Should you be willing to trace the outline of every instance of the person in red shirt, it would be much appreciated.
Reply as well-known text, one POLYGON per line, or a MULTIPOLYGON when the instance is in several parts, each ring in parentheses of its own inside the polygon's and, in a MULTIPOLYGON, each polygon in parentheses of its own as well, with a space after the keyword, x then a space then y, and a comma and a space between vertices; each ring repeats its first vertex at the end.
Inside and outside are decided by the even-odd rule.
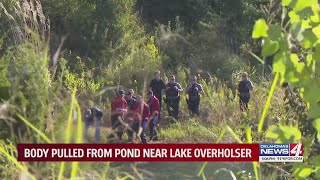
MULTIPOLYGON (((127 112, 127 103, 124 97, 124 91, 120 89, 117 95, 113 100, 111 104, 111 120, 112 130, 115 131, 119 139, 122 139, 123 131, 123 127, 121 121, 123 118, 124 113, 127 112)), ((109 137, 109 138, 113 138, 114 136, 112 133, 109 137)))
POLYGON ((132 109, 133 110, 128 113, 130 114, 129 116, 131 120, 131 122, 129 122, 129 127, 130 125, 131 130, 128 131, 129 140, 131 141, 133 136, 133 133, 139 134, 141 127, 142 129, 142 131, 140 135, 141 140, 143 144, 147 144, 146 135, 144 130, 150 115, 150 110, 148 105, 144 102, 142 97, 141 96, 137 96, 137 103, 135 103, 132 109))
POLYGON ((148 124, 149 126, 149 132, 150 140, 157 141, 158 139, 156 128, 156 125, 159 118, 160 107, 160 103, 159 100, 154 94, 152 90, 149 90, 148 93, 148 101, 147 103, 149 107, 150 111, 150 120, 148 124))

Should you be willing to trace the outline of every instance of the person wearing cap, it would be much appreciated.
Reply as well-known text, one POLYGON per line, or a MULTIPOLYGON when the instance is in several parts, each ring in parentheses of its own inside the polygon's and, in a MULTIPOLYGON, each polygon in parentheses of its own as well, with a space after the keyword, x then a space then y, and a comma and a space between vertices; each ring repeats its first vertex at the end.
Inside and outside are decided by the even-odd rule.
POLYGON ((159 116, 160 119, 160 115, 162 100, 162 92, 165 88, 166 86, 164 82, 160 77, 160 71, 158 70, 156 71, 155 72, 155 78, 151 81, 149 86, 150 88, 150 90, 152 90, 154 95, 159 101, 160 105, 159 116))
POLYGON ((254 87, 252 82, 250 81, 248 77, 248 73, 244 72, 243 74, 242 72, 242 81, 239 82, 238 89, 239 102, 240 108, 241 111, 248 110, 248 105, 250 98, 250 91, 253 91, 253 87, 254 87))
POLYGON ((132 98, 136 100, 136 98, 134 94, 134 90, 133 89, 129 89, 127 93, 127 94, 130 93, 131 93, 132 98))
POLYGON ((96 107, 92 107, 92 108, 87 109, 86 113, 85 126, 85 130, 84 135, 86 140, 89 141, 88 132, 89 126, 95 124, 95 132, 94 139, 97 144, 100 140, 100 132, 102 123, 102 119, 103 113, 101 110, 96 107))
POLYGON ((131 141, 133 137, 134 132, 135 134, 139 134, 141 127, 142 129, 140 136, 141 140, 143 144, 147 144, 146 136, 145 131, 145 127, 149 118, 150 114, 150 110, 148 105, 146 104, 141 96, 137 96, 137 103, 135 104, 130 112, 129 111, 130 115, 131 122, 129 123, 131 130, 128 130, 127 135, 128 133, 129 141, 131 141))
POLYGON ((180 84, 175 81, 175 76, 173 75, 170 76, 170 81, 166 86, 166 99, 165 99, 167 106, 169 116, 171 116, 175 118, 177 121, 179 113, 180 96, 180 92, 184 91, 183 90, 180 84))
POLYGON ((129 90, 128 91, 126 94, 125 99, 127 103, 128 107, 128 110, 132 110, 132 108, 137 102, 136 98, 133 96, 133 92, 129 90))
MULTIPOLYGON (((113 100, 111 104, 111 120, 112 130, 115 131, 119 139, 122 139, 123 131, 122 125, 121 121, 125 112, 127 112, 127 103, 124 97, 124 91, 120 89, 117 95, 113 100)), ((113 138, 114 136, 112 133, 109 137, 109 138, 113 138)))
POLYGON ((148 124, 150 140, 157 141, 158 139, 156 128, 156 125, 159 117, 160 105, 158 98, 155 96, 152 90, 149 90, 148 93, 148 99, 147 103, 149 107, 150 111, 150 120, 148 124))
POLYGON ((204 94, 203 88, 202 88, 201 84, 197 83, 197 78, 196 76, 192 76, 191 79, 191 83, 186 87, 185 91, 188 95, 187 102, 189 111, 192 117, 194 114, 198 116, 200 115, 200 94, 204 94))

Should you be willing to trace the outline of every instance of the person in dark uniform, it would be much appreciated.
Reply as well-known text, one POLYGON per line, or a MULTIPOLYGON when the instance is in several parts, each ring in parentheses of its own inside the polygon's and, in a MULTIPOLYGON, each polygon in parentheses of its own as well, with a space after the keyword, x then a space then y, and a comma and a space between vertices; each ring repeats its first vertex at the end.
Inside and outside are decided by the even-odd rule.
POLYGON ((167 105, 168 111, 169 116, 173 117, 177 120, 178 120, 179 112, 180 96, 180 92, 184 91, 183 90, 180 84, 175 81, 175 76, 173 75, 170 76, 170 81, 166 86, 166 98, 165 100, 167 105))
POLYGON ((160 105, 159 117, 160 119, 160 114, 162 102, 162 91, 164 90, 166 86, 164 82, 160 77, 160 71, 158 70, 156 71, 155 72, 155 78, 151 81, 149 86, 155 96, 159 101, 160 105))
POLYGON ((137 101, 135 96, 134 98, 132 91, 130 89, 126 94, 125 100, 126 100, 128 108, 128 110, 132 110, 132 108, 137 101))
POLYGON ((89 141, 88 132, 89 126, 95 124, 95 134, 94 139, 96 143, 100 141, 100 132, 102 123, 102 119, 103 113, 101 110, 96 107, 92 107, 92 108, 87 109, 85 123, 85 130, 84 135, 86 140, 89 141))
POLYGON ((248 79, 248 75, 245 71, 242 75, 242 81, 240 81, 238 87, 239 97, 239 101, 240 109, 241 111, 248 110, 248 104, 250 100, 250 91, 253 91, 253 87, 254 87, 252 82, 248 79))
POLYGON ((200 115, 200 94, 204 94, 203 88, 202 88, 201 84, 197 83, 197 79, 196 76, 192 76, 191 79, 191 83, 187 86, 185 90, 188 95, 187 104, 188 104, 188 108, 190 112, 191 116, 195 115, 194 114, 198 116, 200 115))

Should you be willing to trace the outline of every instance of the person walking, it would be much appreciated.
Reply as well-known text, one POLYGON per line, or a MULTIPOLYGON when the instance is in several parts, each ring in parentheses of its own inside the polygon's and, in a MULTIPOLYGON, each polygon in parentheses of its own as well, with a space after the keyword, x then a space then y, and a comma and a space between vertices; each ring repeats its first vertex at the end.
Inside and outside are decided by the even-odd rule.
POLYGON ((101 110, 96 107, 91 107, 93 108, 88 108, 86 114, 85 125, 84 136, 87 141, 89 141, 88 132, 89 127, 94 124, 95 124, 95 132, 94 139, 97 144, 100 140, 100 132, 102 123, 102 119, 103 113, 101 110))
POLYGON ((240 109, 241 111, 245 111, 248 110, 248 104, 250 100, 250 91, 253 91, 254 85, 253 87, 253 83, 249 80, 248 75, 249 74, 245 72, 243 73, 242 74, 242 81, 239 82, 238 88, 238 92, 240 109))
POLYGON ((141 132, 140 137, 143 144, 147 144, 146 136, 145 132, 145 128, 147 124, 147 122, 150 116, 150 110, 148 105, 146 104, 141 96, 137 96, 137 102, 131 111, 129 111, 129 125, 131 129, 130 128, 127 132, 129 138, 129 142, 133 140, 133 135, 139 135, 141 132))
POLYGON ((204 91, 201 85, 197 82, 197 78, 196 76, 192 76, 191 79, 191 83, 187 86, 185 90, 188 95, 187 102, 188 108, 191 115, 192 116, 194 116, 194 114, 198 116, 200 115, 200 94, 204 94, 204 91))
POLYGON ((162 92, 165 88, 166 86, 164 82, 161 78, 160 73, 162 73, 158 70, 156 71, 155 72, 155 78, 151 81, 149 86, 151 91, 152 91, 154 95, 159 101, 160 108, 159 111, 159 119, 160 117, 160 113, 162 105, 162 92))
POLYGON ((166 86, 166 99, 165 99, 169 116, 174 117, 177 121, 178 119, 179 113, 180 107, 179 109, 180 101, 180 92, 184 91, 183 90, 180 84, 176 82, 175 76, 173 75, 170 76, 170 81, 166 86))

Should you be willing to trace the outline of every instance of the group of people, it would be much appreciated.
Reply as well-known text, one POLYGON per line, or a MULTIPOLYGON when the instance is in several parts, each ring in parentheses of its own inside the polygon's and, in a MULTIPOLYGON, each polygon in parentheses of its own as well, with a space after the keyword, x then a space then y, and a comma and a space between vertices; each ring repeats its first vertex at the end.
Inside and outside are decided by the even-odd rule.
MULTIPOLYGON (((156 127, 160 118, 161 114, 162 98, 167 106, 168 114, 177 120, 179 118, 180 104, 180 94, 184 91, 189 96, 186 98, 189 111, 192 116, 196 115, 200 115, 200 95, 205 93, 204 92, 202 85, 197 82, 197 76, 191 76, 191 81, 184 90, 176 80, 174 75, 171 75, 168 83, 166 84, 160 77, 160 71, 155 71, 155 78, 151 81, 147 95, 148 96, 146 101, 140 96, 134 96, 134 89, 129 89, 126 93, 122 90, 119 90, 111 103, 111 124, 113 132, 108 138, 114 138, 116 135, 120 140, 125 132, 128 136, 128 141, 132 141, 135 135, 141 138, 142 143, 147 144, 147 134, 145 130, 149 128, 149 141, 157 141, 158 137, 156 127), (162 94, 164 90, 165 96, 163 99, 162 94)), ((100 109, 94 107, 87 110, 85 125, 85 138, 88 138, 87 131, 92 122, 95 122, 96 127, 95 140, 99 142, 100 138, 100 131, 103 113, 100 109)), ((248 74, 243 72, 242 80, 239 84, 238 89, 240 100, 240 106, 241 110, 247 109, 250 98, 250 93, 253 89, 253 84, 248 78, 248 74)))

